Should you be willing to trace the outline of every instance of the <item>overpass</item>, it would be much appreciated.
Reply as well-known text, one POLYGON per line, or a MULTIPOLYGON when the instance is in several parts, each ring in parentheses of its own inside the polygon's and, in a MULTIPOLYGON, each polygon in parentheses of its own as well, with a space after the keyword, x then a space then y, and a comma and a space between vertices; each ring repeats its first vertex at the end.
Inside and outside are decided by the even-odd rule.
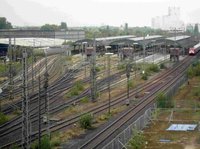
POLYGON ((0 38, 50 38, 59 39, 74 40, 72 41, 80 40, 85 38, 85 32, 82 30, 76 30, 52 31, 38 30, 34 30, 16 29, 4 29, 0 30, 0 38))

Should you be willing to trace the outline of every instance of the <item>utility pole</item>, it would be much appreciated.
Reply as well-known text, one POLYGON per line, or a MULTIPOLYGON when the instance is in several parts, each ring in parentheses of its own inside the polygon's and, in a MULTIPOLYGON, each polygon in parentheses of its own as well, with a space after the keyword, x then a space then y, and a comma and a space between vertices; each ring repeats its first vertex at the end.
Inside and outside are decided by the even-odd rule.
POLYGON ((49 87, 48 81, 49 73, 48 75, 47 60, 47 51, 43 53, 45 53, 45 72, 44 76, 45 80, 44 86, 45 98, 45 112, 47 127, 47 134, 50 139, 50 130, 49 126, 50 128, 49 117, 49 105, 48 90, 48 85, 49 87))
POLYGON ((34 71, 33 67, 34 57, 33 52, 35 45, 35 39, 33 39, 33 48, 31 52, 31 70, 32 84, 32 94, 34 91, 34 71))
POLYGON ((91 93, 92 101, 95 101, 96 99, 96 92, 97 88, 96 87, 96 41, 94 37, 94 42, 92 54, 91 63, 91 93))
POLYGON ((25 149, 29 149, 30 147, 30 133, 29 116, 29 109, 28 104, 29 106, 28 93, 28 76, 27 72, 28 74, 27 61, 27 51, 28 50, 24 49, 22 55, 22 61, 23 79, 22 78, 23 82, 22 93, 23 93, 22 110, 22 148, 25 149))
POLYGON ((108 84, 108 90, 109 100, 108 113, 110 114, 111 113, 110 110, 110 102, 111 98, 110 89, 110 56, 114 54, 112 53, 105 53, 106 56, 107 54, 107 62, 108 60, 107 66, 107 70, 108 84))
POLYGON ((9 100, 13 100, 13 84, 14 86, 13 77, 13 65, 12 67, 13 59, 13 49, 11 43, 11 38, 9 38, 9 45, 8 49, 9 53, 9 100))
MULTIPOLYGON (((38 85, 39 88, 38 95, 38 149, 41 149, 41 84, 40 71, 39 74, 38 79, 39 83, 39 87, 38 85)), ((39 72, 41 67, 41 63, 40 61, 39 68, 39 72)))
POLYGON ((126 103, 128 106, 130 102, 129 97, 129 92, 130 88, 129 84, 130 80, 130 72, 131 66, 129 60, 128 63, 126 66, 126 70, 127 82, 127 99, 126 103))

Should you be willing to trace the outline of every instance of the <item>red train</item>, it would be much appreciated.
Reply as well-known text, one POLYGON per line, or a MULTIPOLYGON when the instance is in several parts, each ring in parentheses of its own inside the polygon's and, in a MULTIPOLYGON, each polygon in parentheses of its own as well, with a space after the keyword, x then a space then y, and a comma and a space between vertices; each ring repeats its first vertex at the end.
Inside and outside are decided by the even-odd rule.
POLYGON ((189 55, 194 55, 199 51, 200 47, 200 43, 197 44, 193 47, 189 49, 189 55))

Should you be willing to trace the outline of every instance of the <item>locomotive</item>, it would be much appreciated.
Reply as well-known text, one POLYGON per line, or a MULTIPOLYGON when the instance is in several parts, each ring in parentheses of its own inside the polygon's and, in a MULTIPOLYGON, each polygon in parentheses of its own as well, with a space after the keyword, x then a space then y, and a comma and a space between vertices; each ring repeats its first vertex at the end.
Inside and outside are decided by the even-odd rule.
POLYGON ((200 47, 200 43, 197 44, 191 48, 189 50, 189 55, 194 55, 199 51, 200 47))

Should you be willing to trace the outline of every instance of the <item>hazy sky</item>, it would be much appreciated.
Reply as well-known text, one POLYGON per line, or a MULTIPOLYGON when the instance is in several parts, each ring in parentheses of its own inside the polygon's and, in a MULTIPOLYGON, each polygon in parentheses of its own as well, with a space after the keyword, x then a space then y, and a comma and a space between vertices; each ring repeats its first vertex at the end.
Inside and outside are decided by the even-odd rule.
POLYGON ((123 25, 127 22, 131 26, 151 26, 151 18, 157 16, 166 15, 168 10, 168 6, 175 6, 181 8, 181 17, 184 22, 200 22, 200 0, 0 0, 0 17, 6 17, 12 24, 17 25, 41 25, 46 23, 53 24, 60 24, 61 21, 67 22, 68 26, 74 26, 97 25, 109 25, 118 26, 123 25))

